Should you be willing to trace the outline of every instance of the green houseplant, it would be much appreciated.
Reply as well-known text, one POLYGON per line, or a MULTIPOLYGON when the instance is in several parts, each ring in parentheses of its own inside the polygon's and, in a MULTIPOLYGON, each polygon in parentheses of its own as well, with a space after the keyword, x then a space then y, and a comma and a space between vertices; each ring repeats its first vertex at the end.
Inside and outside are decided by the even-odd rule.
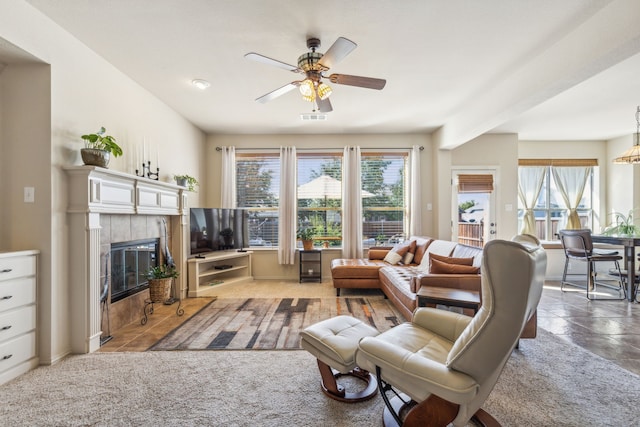
POLYGON ((188 191, 195 192, 196 192, 196 188, 199 184, 199 183, 196 178, 186 174, 182 174, 184 175, 174 175, 174 179, 179 186, 186 187, 188 191))
POLYGON ((623 235, 632 236, 637 234, 640 230, 638 226, 634 224, 634 212, 637 209, 631 209, 627 215, 617 212, 613 212, 612 214, 614 218, 613 222, 608 225, 603 231, 602 234, 607 235, 623 235))
POLYGON ((179 273, 174 266, 173 267, 165 264, 152 267, 144 274, 148 280, 149 286, 150 300, 155 303, 159 303, 167 301, 170 297, 171 284, 174 278, 178 277, 179 273))
POLYGON ((296 235, 298 239, 302 241, 304 251, 305 250, 311 250, 313 247, 313 237, 315 233, 313 228, 307 227, 303 227, 298 229, 296 235))
POLYGON ((85 165, 91 165, 103 167, 108 167, 110 156, 117 157, 123 154, 122 148, 117 144, 115 138, 110 135, 106 135, 106 129, 102 126, 99 131, 95 133, 82 135, 81 137, 85 142, 85 148, 81 148, 81 156, 85 165))

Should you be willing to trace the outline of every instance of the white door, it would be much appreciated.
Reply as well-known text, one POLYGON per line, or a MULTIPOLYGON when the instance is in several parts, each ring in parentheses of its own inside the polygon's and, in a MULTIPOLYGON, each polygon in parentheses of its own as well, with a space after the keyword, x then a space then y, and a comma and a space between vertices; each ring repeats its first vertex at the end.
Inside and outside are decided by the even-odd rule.
POLYGON ((495 219, 496 205, 495 198, 496 176, 496 169, 489 169, 455 168, 452 172, 452 236, 454 241, 472 246, 483 247, 484 243, 495 238, 497 231, 497 224, 495 219))

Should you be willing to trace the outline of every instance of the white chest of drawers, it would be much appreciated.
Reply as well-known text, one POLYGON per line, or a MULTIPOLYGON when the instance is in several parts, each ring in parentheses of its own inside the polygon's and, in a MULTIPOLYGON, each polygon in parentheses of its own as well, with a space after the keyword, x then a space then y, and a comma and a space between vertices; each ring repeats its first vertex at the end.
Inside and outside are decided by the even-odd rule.
POLYGON ((36 315, 37 257, 39 251, 0 252, 0 385, 32 369, 38 365, 36 315))

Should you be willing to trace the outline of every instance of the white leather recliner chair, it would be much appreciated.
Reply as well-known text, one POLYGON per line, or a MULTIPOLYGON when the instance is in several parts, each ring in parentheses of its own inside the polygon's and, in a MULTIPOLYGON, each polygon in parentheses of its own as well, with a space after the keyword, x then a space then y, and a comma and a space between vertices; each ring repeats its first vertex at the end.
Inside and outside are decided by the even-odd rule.
POLYGON ((384 418, 385 425, 422 426, 445 426, 452 422, 454 426, 464 426, 471 418, 485 425, 500 425, 497 421, 481 408, 494 386, 519 338, 524 326, 536 308, 541 297, 546 267, 546 254, 538 242, 515 238, 514 241, 495 240, 487 243, 484 248, 482 267, 482 306, 474 317, 431 308, 417 308, 411 320, 374 337, 366 337, 361 340, 356 355, 356 362, 359 367, 376 373, 381 393, 387 407, 384 418), (385 394, 394 387, 402 393, 391 401, 385 394))

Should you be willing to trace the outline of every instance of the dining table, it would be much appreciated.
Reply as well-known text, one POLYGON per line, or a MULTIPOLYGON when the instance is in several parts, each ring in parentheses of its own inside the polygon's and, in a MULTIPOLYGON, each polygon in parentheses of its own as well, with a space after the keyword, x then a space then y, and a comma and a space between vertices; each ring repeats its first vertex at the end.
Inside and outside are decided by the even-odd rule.
POLYGON ((624 247, 624 265, 627 273, 626 282, 627 290, 626 294, 628 302, 634 302, 636 293, 635 248, 640 245, 640 236, 614 235, 602 235, 592 234, 592 241, 595 243, 601 243, 615 245, 624 247))

